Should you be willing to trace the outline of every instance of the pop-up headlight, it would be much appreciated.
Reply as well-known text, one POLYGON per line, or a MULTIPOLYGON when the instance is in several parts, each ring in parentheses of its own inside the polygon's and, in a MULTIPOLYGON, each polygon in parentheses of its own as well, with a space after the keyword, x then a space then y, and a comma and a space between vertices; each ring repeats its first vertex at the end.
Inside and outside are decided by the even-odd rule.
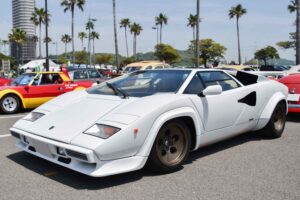
POLYGON ((33 122, 34 122, 44 116, 45 114, 37 112, 32 112, 30 113, 22 119, 27 120, 33 122))
POLYGON ((83 133, 90 135, 102 138, 102 139, 106 139, 110 137, 121 130, 122 129, 106 125, 98 124, 96 124, 90 128, 86 131, 83 133))

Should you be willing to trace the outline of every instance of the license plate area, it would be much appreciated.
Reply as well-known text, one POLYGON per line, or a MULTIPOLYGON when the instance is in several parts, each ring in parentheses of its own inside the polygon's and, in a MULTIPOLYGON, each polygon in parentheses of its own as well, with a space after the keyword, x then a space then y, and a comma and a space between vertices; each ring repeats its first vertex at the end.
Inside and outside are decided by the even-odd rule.
POLYGON ((300 97, 300 94, 289 94, 287 100, 293 102, 298 102, 300 97))
POLYGON ((35 149, 37 153, 39 153, 47 157, 53 157, 53 155, 52 155, 49 147, 48 144, 38 141, 34 140, 31 140, 32 145, 35 149))

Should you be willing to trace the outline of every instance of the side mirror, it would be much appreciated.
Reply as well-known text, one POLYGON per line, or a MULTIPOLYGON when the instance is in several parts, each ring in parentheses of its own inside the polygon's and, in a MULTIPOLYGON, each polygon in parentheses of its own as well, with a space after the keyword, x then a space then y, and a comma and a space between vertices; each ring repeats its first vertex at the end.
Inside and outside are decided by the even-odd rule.
POLYGON ((209 86, 200 93, 199 96, 202 97, 214 95, 220 95, 223 91, 221 86, 219 85, 212 85, 214 86, 209 86))

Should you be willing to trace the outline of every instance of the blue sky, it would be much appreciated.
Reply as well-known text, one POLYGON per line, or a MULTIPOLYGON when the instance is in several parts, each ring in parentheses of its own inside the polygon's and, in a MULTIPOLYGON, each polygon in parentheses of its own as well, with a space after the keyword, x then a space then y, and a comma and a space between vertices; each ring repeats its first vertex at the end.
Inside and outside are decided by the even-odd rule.
MULTIPOLYGON (((295 15, 288 13, 287 8, 288 0, 201 0, 201 15, 202 21, 200 29, 201 34, 200 38, 211 38, 227 47, 226 60, 237 60, 237 49, 235 21, 228 18, 228 10, 232 7, 240 3, 248 10, 248 14, 242 17, 240 26, 241 32, 242 55, 243 59, 253 57, 253 52, 258 49, 270 45, 274 45, 279 41, 288 39, 290 32, 294 31, 295 27, 293 26, 295 15)), ((138 52, 152 51, 156 41, 156 32, 151 28, 154 24, 154 17, 161 12, 166 14, 169 18, 169 24, 164 28, 163 35, 163 42, 170 44, 179 49, 183 50, 187 48, 192 37, 192 30, 186 26, 187 22, 187 18, 190 13, 195 13, 195 4, 196 0, 153 0, 149 1, 133 0, 116 0, 117 4, 117 19, 128 18, 142 25, 144 30, 138 40, 138 52)), ((96 52, 114 52, 112 17, 112 0, 87 0, 84 13, 76 9, 75 26, 76 37, 79 31, 83 31, 86 22, 89 16, 98 19, 96 23, 96 29, 100 34, 100 40, 96 42, 96 52)), ((60 40, 62 34, 70 34, 71 26, 70 28, 71 17, 69 12, 65 14, 60 6, 60 0, 48 0, 49 4, 49 9, 52 16, 49 32, 50 37, 55 41, 59 41, 58 53, 64 52, 64 47, 60 40)), ((0 13, 0 38, 6 38, 12 26, 11 7, 11 0, 1 0, 0 13)), ((123 30, 119 30, 119 44, 121 54, 125 55, 125 47, 124 34, 123 30)), ((280 56, 283 58, 294 59, 294 51, 290 50, 280 50, 280 56)), ((43 6, 44 0, 36 0, 36 6, 39 7, 43 6)), ((76 48, 81 50, 81 45, 80 40, 76 38, 76 48)), ((50 53, 55 54, 55 49, 54 45, 50 45, 50 53)), ((132 51, 132 35, 129 36, 130 51, 132 51)), ((70 45, 67 49, 71 49, 70 45)))

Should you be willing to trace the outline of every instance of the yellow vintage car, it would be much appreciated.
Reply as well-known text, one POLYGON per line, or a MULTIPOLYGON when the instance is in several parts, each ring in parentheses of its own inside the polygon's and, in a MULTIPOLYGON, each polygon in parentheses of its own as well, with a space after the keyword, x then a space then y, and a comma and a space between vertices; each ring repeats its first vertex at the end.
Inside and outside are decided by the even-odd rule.
POLYGON ((223 65, 216 68, 216 69, 231 70, 247 71, 255 71, 252 67, 240 65, 223 65))
POLYGON ((170 68, 170 65, 166 63, 159 61, 140 61, 142 62, 138 62, 132 63, 126 66, 123 72, 124 73, 129 73, 140 70, 153 69, 157 69, 170 68))

